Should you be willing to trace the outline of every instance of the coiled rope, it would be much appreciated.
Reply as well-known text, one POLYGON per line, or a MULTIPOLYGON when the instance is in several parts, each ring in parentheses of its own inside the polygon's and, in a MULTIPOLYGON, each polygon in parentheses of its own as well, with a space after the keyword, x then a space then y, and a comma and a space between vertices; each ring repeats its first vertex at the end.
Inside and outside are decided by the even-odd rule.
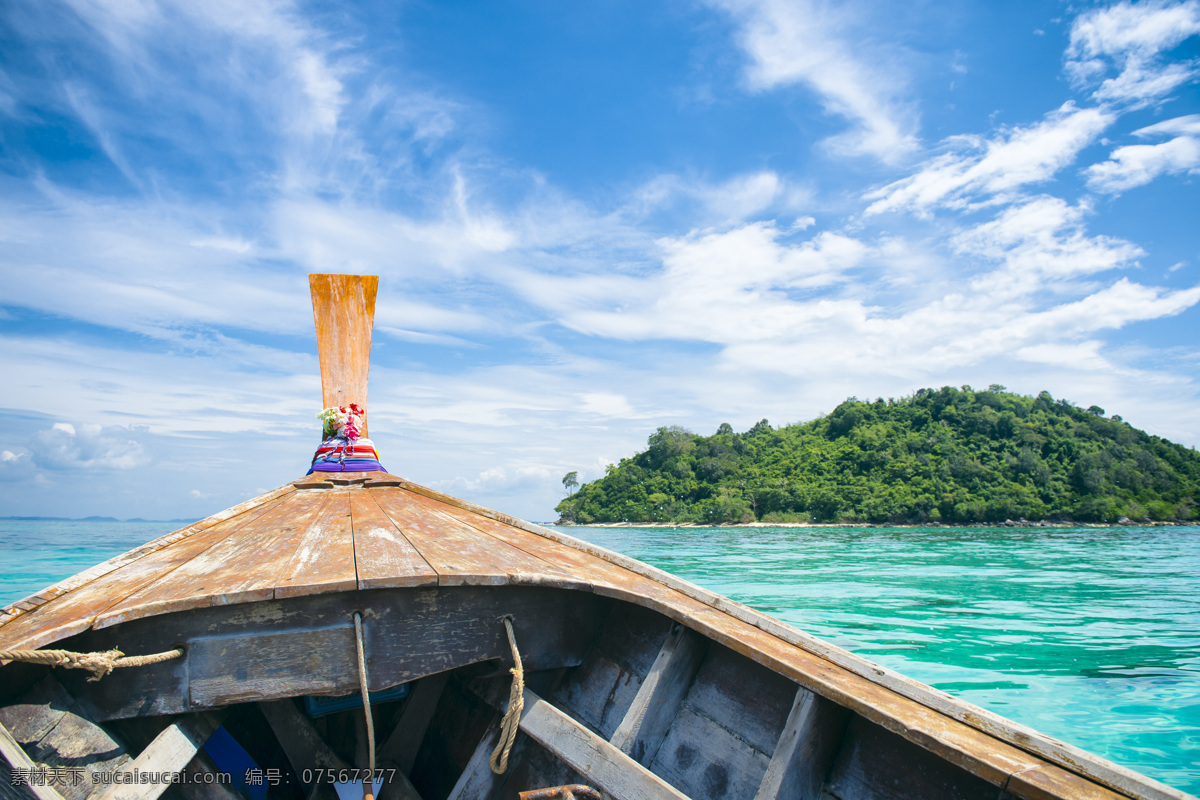
POLYGON ((373 800, 374 790, 375 760, 375 741, 372 714, 370 704, 363 638, 362 619, 360 612, 354 612, 354 618, 359 681, 367 729, 369 770, 363 784, 363 794, 364 800, 373 800))
POLYGON ((503 619, 513 657, 514 666, 510 671, 513 676, 508 706, 502 721, 500 738, 489 760, 490 767, 495 774, 502 774, 506 771, 508 759, 518 730, 521 714, 523 710, 523 695, 524 685, 522 664, 513 629, 511 615, 506 615, 503 619))
POLYGON ((96 682, 116 668, 143 666, 162 662, 181 657, 185 652, 184 647, 176 647, 171 650, 159 653, 140 656, 125 656, 123 652, 117 649, 102 652, 80 653, 64 650, 0 650, 0 661, 11 660, 74 669, 84 669, 93 672, 88 682, 96 682))

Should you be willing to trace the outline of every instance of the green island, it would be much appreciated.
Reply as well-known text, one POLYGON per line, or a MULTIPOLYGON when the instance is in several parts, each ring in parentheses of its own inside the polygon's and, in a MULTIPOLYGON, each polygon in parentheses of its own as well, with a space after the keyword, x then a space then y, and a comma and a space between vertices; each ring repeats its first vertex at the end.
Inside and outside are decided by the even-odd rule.
POLYGON ((1086 409, 1043 392, 1033 398, 1009 392, 995 384, 984 391, 962 388, 922 389, 903 399, 846 400, 824 417, 775 429, 764 419, 740 434, 724 423, 709 437, 675 426, 658 428, 648 439, 648 449, 607 468, 605 477, 579 486, 575 471, 562 479, 568 490, 579 488, 556 506, 562 524, 618 523, 776 523, 971 524, 1008 522, 1195 522, 1200 508, 1200 453, 1137 429, 1094 405, 1086 409))

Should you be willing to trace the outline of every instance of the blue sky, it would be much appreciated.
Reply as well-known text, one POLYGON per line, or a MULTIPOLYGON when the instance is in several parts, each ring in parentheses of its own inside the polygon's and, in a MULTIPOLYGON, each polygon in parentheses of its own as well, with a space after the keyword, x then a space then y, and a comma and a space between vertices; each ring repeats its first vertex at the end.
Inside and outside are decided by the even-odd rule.
POLYGON ((809 420, 848 398, 902 397, 924 386, 1001 384, 1026 395, 1047 390, 1192 447, 1200 443, 1200 235, 1195 224, 1200 153, 1200 2, 978 4, 729 0, 694 2, 172 2, 165 0, 44 0, 0 5, 0 321, 6 392, 0 410, 0 515, 201 517, 303 474, 319 433, 320 388, 306 273, 363 272, 381 276, 370 394, 372 436, 391 472, 531 519, 550 519, 568 469, 593 480, 608 463, 639 450, 656 426, 678 424, 698 432, 809 420))

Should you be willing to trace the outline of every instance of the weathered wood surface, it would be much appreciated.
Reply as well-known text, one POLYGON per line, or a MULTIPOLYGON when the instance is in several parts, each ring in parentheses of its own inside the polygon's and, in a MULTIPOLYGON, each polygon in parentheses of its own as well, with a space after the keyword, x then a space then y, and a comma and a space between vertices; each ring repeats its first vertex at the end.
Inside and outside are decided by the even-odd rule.
POLYGON ((448 671, 421 678, 415 686, 396 725, 377 752, 380 761, 394 761, 405 776, 411 772, 417 753, 449 677, 448 671))
POLYGON ((995 786, 891 733, 856 716, 849 721, 844 740, 828 780, 827 790, 841 800, 995 800, 998 791, 995 786))
POLYGON ((580 667, 567 677, 550 698, 554 704, 569 709, 572 715, 607 739, 611 738, 634 701, 670 629, 670 622, 660 615, 635 605, 616 604, 580 667))
POLYGON ((845 709, 803 688, 798 688, 793 704, 767 770, 755 796, 755 800, 817 800, 836 753, 840 746, 848 715, 845 709))
POLYGON ((192 708, 211 708, 236 703, 305 695, 341 694, 351 682, 357 687, 356 641, 353 626, 344 624, 327 628, 199 638, 193 640, 188 649, 189 699, 192 708))
POLYGON ((355 544, 352 527, 350 491, 345 488, 326 493, 326 501, 312 522, 298 532, 298 542, 293 554, 276 581, 273 597, 280 598, 321 593, 354 590, 357 586, 355 544))
POLYGON ((650 768, 690 797, 699 798, 728 798, 732 800, 752 800, 769 765, 769 758, 719 722, 697 712, 692 706, 685 704, 678 713, 650 768))
MULTIPOLYGON (((296 708, 291 699, 260 703, 259 707, 288 758, 297 777, 303 782, 305 773, 311 774, 320 770, 340 771, 349 767, 323 741, 308 719, 296 708)), ((304 782, 307 797, 319 800, 336 800, 337 794, 331 783, 324 781, 304 782)))
POLYGON ((148 615, 197 609, 211 606, 273 599, 279 576, 295 554, 301 539, 330 497, 330 493, 296 491, 270 506, 265 512, 240 526, 236 536, 228 536, 191 558, 170 573, 114 605, 97 619, 96 627, 100 628, 148 615))
POLYGON ((16 776, 15 770, 23 770, 26 777, 38 768, 5 726, 0 723, 0 760, 4 769, 0 771, 0 797, 18 800, 63 800, 62 795, 51 786, 43 785, 31 780, 25 781, 16 776))
MULTIPOLYGON (((490 725, 481 739, 449 794, 447 800, 480 800, 492 797, 507 777, 493 773, 490 767, 490 756, 499 740, 500 728, 499 717, 490 725)), ((520 754, 516 751, 521 744, 519 737, 510 756, 510 762, 515 763, 520 754)))
POLYGON ((526 689, 524 696, 524 709, 521 716, 520 729, 585 778, 589 784, 614 800, 640 800, 654 798, 666 800, 688 800, 684 794, 572 718, 526 689))
POLYGON ((725 647, 710 646, 707 656, 687 695, 687 703, 700 713, 721 724, 767 756, 771 756, 784 726, 795 696, 796 684, 780 675, 753 662, 725 647))
POLYGON ((347 694, 358 689, 352 622, 355 610, 364 613, 364 642, 372 691, 488 659, 512 659, 501 616, 511 614, 528 671, 575 666, 581 662, 603 618, 608 602, 591 594, 535 586, 381 589, 370 593, 346 592, 206 608, 172 616, 165 632, 159 618, 142 619, 78 636, 72 643, 77 650, 105 650, 118 642, 132 652, 151 652, 174 640, 188 645, 187 658, 142 668, 117 670, 95 684, 67 672, 61 677, 98 720, 189 712, 244 699, 289 697, 305 686, 320 694, 347 694))
POLYGON ((184 769, 187 780, 176 787, 183 800, 243 800, 238 792, 233 789, 231 785, 214 780, 214 776, 223 775, 208 755, 202 749, 184 769))
POLYGON ((444 514, 442 506, 426 498, 395 487, 382 487, 369 490, 383 511, 417 549, 423 558, 436 571, 440 586, 475 585, 503 585, 511 583, 539 584, 564 588, 590 588, 585 580, 548 561, 535 557, 520 549, 488 537, 480 536, 477 530, 444 514))
POLYGON ((707 641, 682 625, 675 624, 663 644, 657 657, 610 742, 645 766, 652 763, 694 680, 707 649, 707 641))
MULTIPOLYGON (((295 490, 289 486, 242 505, 240 513, 228 516, 221 514, 175 532, 109 561, 58 585, 66 588, 59 592, 53 587, 45 592, 55 596, 32 612, 16 616, 0 626, 0 647, 11 649, 41 647, 87 629, 109 609, 142 588, 169 578, 171 573, 198 555, 237 533, 247 524, 276 505, 295 490)), ((162 609, 140 608, 143 614, 161 613, 162 609)))
POLYGON ((1050 800, 1067 797, 1077 800, 1119 800, 1123 796, 1084 779, 1077 775, 1050 764, 1014 774, 1009 780, 1005 788, 1010 795, 1033 800, 1050 800))
POLYGON ((353 543, 359 589, 371 589, 437 585, 438 575, 401 531, 381 509, 370 491, 349 491, 353 522, 353 543))
POLYGON ((52 676, 33 686, 19 702, 0 709, 0 722, 34 762, 53 768, 58 767, 80 770, 80 780, 56 783, 54 788, 67 800, 83 800, 93 788, 93 776, 117 771, 130 761, 123 745, 105 730, 93 722, 72 698, 52 676))
MULTIPOLYGON (((378 286, 378 276, 310 274, 309 277, 322 379, 323 408, 356 403, 367 409, 368 374, 375 304, 378 286)), ((366 422, 364 417, 363 436, 367 435, 366 422)))
MULTIPOLYGON (((220 724, 220 714, 202 713, 179 718, 166 727, 140 754, 119 771, 123 773, 148 772, 181 773, 220 724)), ((155 800, 173 785, 168 782, 139 782, 121 783, 115 780, 112 784, 93 794, 94 800, 155 800)))

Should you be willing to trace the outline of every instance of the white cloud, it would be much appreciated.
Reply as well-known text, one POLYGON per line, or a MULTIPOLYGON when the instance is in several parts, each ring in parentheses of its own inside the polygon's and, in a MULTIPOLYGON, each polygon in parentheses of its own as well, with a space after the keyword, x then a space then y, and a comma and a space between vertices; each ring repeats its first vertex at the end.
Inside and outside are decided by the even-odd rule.
POLYGON ((1200 32, 1200 4, 1193 0, 1182 3, 1159 1, 1135 3, 1123 2, 1082 14, 1074 22, 1066 58, 1066 70, 1078 86, 1093 85, 1099 78, 1105 78, 1092 94, 1098 101, 1130 103, 1140 105, 1158 101, 1197 75, 1197 66, 1194 61, 1165 63, 1160 55, 1200 32), (1117 75, 1106 78, 1115 68, 1117 75))
POLYGON ((1189 115, 1161 122, 1135 131, 1134 135, 1141 138, 1174 133, 1183 134, 1160 144, 1123 146, 1114 150, 1107 161, 1090 166, 1086 171, 1089 188, 1099 191, 1114 194, 1148 183, 1163 174, 1194 174, 1200 171, 1200 115, 1189 115))
POLYGON ((659 208, 688 201, 699 207, 691 210, 690 220, 706 220, 713 224, 743 221, 758 214, 770 211, 792 211, 812 202, 811 193, 805 189, 787 184, 776 171, 765 170, 757 172, 736 175, 723 182, 717 183, 682 178, 676 175, 661 175, 647 182, 634 193, 633 211, 641 216, 659 208))
POLYGON ((252 243, 236 237, 208 237, 192 240, 189 244, 194 247, 226 251, 240 255, 247 254, 253 247, 252 243))
POLYGON ((909 208, 921 213, 937 206, 965 207, 974 202, 983 202, 1026 185, 1048 181, 1060 170, 1074 161, 1079 152, 1113 122, 1115 115, 1101 108, 1077 108, 1073 102, 1067 102, 1036 125, 1003 130, 990 139, 974 136, 957 136, 945 141, 945 146, 953 151, 929 160, 914 174, 866 194, 864 198, 875 201, 865 210, 867 215, 909 208))
POLYGON ((1200 136, 1200 115, 1185 115, 1160 122, 1134 131, 1134 135, 1143 138, 1162 135, 1179 134, 1183 135, 1200 136))
POLYGON ((1006 209, 993 220, 961 231, 953 240, 954 251, 1001 264, 1000 268, 972 280, 973 288, 996 299, 1011 298, 1051 289, 1058 292, 1076 290, 1064 281, 1129 265, 1145 253, 1140 248, 1127 241, 1112 237, 1087 235, 1084 223, 1088 210, 1085 205, 1071 206, 1059 198, 1040 196, 1006 209))
POLYGON ((527 278, 527 286, 539 302, 564 305, 563 322, 581 331, 621 339, 663 338, 723 342, 775 336, 779 330, 803 327, 807 320, 788 300, 789 293, 822 289, 848 280, 846 273, 862 262, 869 249, 862 243, 841 233, 823 232, 796 246, 781 244, 781 231, 771 223, 753 223, 722 232, 697 232, 685 237, 660 240, 663 272, 647 279, 611 276, 578 282, 554 278, 527 278))
POLYGON ((68 424, 58 423, 49 430, 37 432, 32 439, 33 459, 40 468, 53 471, 72 470, 128 470, 148 464, 152 460, 142 440, 146 435, 145 429, 112 426, 107 428, 92 424, 81 425, 77 428, 68 424))
POLYGON ((710 0, 711 4, 729 13, 740 26, 739 43, 753 61, 748 76, 751 89, 766 90, 799 83, 819 94, 827 112, 846 118, 856 127, 825 142, 835 152, 848 155, 868 154, 887 162, 899 160, 916 148, 916 114, 902 98, 907 91, 894 59, 883 58, 886 47, 878 41, 867 47, 853 44, 849 30, 855 17, 850 8, 803 0, 710 0))

